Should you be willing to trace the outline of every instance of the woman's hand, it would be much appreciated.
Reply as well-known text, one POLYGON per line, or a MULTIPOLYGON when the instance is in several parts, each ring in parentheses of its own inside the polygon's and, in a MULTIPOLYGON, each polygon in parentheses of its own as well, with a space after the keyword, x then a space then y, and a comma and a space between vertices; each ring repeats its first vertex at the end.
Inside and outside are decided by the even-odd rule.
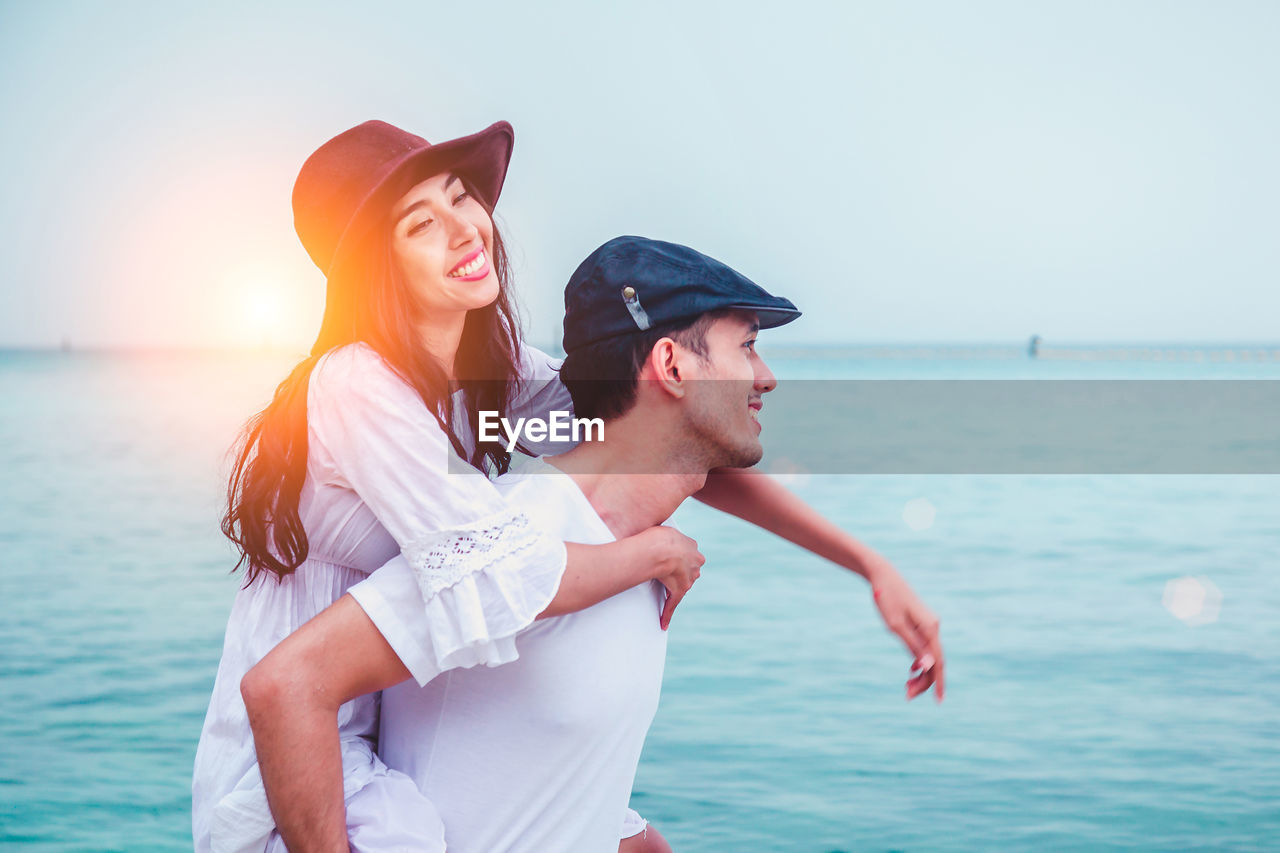
POLYGON ((699 570, 705 561, 695 541, 671 527, 655 526, 610 543, 592 545, 566 543, 566 568, 555 597, 537 618, 547 618, 582 610, 647 581, 658 580, 666 587, 668 596, 659 620, 664 631, 670 622, 671 613, 699 575, 699 570))
POLYGON ((660 616, 660 625, 663 630, 668 629, 673 611, 700 575, 700 570, 706 559, 700 552, 696 541, 671 527, 657 526, 636 535, 650 539, 656 557, 653 578, 662 583, 667 591, 666 602, 660 616))
POLYGON ((770 477, 752 469, 717 469, 708 476, 707 484, 697 497, 709 505, 755 524, 816 554, 860 574, 870 582, 876 605, 888 628, 901 638, 914 657, 912 669, 914 675, 907 681, 907 696, 910 700, 936 684, 935 696, 941 702, 944 695, 943 653, 938 634, 938 619, 916 596, 908 584, 888 561, 834 525, 770 477))
POLYGON ((945 688, 943 651, 939 637, 939 620, 918 598, 907 582, 888 561, 881 558, 867 567, 867 578, 871 583, 874 601, 887 627, 901 639, 914 656, 912 667, 913 676, 906 682, 907 700, 912 699, 934 686, 937 702, 943 701, 945 688))

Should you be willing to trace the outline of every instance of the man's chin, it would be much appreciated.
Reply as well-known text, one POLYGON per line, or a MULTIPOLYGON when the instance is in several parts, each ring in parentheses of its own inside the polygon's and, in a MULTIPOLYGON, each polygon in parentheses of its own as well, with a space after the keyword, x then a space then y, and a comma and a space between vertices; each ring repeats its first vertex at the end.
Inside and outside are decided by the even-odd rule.
POLYGON ((759 463, 763 457, 763 446, 756 441, 737 448, 727 448, 726 461, 714 467, 741 468, 749 468, 759 463))

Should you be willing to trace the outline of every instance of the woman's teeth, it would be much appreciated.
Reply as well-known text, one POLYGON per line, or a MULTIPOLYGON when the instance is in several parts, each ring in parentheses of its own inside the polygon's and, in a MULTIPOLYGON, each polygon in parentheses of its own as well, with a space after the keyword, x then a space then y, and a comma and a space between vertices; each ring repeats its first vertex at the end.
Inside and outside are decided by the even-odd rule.
POLYGON ((466 264, 456 268, 447 274, 451 277, 464 277, 472 274, 476 272, 484 266, 486 259, 485 254, 482 250, 476 257, 466 264))

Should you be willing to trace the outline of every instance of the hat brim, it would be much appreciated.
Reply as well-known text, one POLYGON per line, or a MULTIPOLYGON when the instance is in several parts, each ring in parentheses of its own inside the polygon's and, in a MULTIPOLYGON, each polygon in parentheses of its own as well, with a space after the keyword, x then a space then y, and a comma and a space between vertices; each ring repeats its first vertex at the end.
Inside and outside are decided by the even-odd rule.
POLYGON ((799 318, 803 313, 797 309, 782 307, 767 307, 745 304, 733 304, 725 307, 756 313, 760 329, 766 329, 775 328, 789 323, 799 318))
POLYGON ((453 171, 469 183, 491 210, 496 205, 502 189, 514 144, 514 131, 509 123, 500 121, 475 134, 412 150, 386 165, 382 176, 357 205, 336 247, 327 276, 343 270, 354 247, 361 243, 389 211, 390 206, 398 197, 423 180, 445 171, 453 171))
POLYGON ((325 309, 320 333, 312 350, 313 355, 325 351, 331 342, 341 342, 347 339, 334 325, 340 317, 350 317, 354 291, 351 280, 370 237, 376 233, 380 225, 389 225, 388 216, 391 205, 402 195, 418 183, 441 172, 450 171, 464 179, 490 210, 495 207, 503 187, 514 144, 514 131, 508 122, 500 121, 474 134, 411 150, 386 165, 381 176, 360 201, 338 241, 326 275, 327 280, 325 309))

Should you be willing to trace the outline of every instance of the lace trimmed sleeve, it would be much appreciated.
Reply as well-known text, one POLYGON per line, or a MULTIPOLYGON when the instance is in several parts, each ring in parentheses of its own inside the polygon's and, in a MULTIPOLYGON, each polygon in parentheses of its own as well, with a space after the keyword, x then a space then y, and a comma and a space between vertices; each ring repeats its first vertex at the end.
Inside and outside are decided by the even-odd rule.
POLYGON ((552 601, 565 565, 565 545, 539 530, 523 513, 503 511, 457 528, 435 532, 405 548, 399 556, 349 590, 420 685, 452 668, 503 664, 518 658, 514 639, 552 601))
POLYGON ((414 391, 369 347, 357 343, 329 353, 314 370, 308 396, 310 473, 327 485, 353 490, 400 546, 401 556, 373 574, 375 578, 401 563, 411 584, 387 582, 389 593, 359 601, 379 624, 377 613, 396 613, 403 627, 377 625, 400 654, 401 650, 391 635, 413 637, 418 653, 414 660, 402 652, 400 656, 416 677, 428 678, 445 668, 514 660, 513 634, 530 624, 556 594, 565 566, 565 546, 509 507, 494 485, 481 475, 450 473, 451 445, 435 417, 414 391))

